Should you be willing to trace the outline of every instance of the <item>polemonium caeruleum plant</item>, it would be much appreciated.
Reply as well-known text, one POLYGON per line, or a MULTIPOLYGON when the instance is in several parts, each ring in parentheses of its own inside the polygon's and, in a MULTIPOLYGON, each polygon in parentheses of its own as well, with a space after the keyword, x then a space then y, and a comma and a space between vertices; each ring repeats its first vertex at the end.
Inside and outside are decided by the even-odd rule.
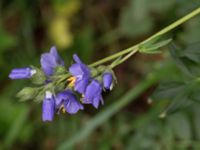
POLYGON ((160 53, 160 48, 170 43, 172 39, 161 40, 165 34, 181 24, 200 13, 200 8, 197 9, 180 19, 144 41, 136 45, 105 58, 94 63, 90 65, 85 64, 76 54, 73 55, 74 63, 70 66, 66 68, 64 64, 64 60, 60 57, 55 47, 51 48, 49 53, 42 54, 40 59, 41 67, 39 68, 32 66, 24 68, 16 68, 11 71, 9 78, 14 79, 30 79, 35 86, 36 87, 26 87, 20 91, 17 95, 22 101, 24 101, 32 99, 38 102, 42 102, 42 121, 52 121, 56 113, 57 114, 64 113, 75 114, 80 110, 84 110, 84 105, 90 104, 97 109, 99 106, 105 104, 102 95, 103 91, 111 91, 116 83, 116 78, 113 69, 117 66, 125 61, 137 52, 149 54, 160 53), (102 65, 107 62, 112 62, 108 65, 102 65))

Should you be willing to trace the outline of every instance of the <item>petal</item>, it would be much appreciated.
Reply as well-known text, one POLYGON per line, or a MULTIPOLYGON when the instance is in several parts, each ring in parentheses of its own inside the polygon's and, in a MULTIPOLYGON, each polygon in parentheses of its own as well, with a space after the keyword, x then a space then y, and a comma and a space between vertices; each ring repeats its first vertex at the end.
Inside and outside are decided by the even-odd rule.
POLYGON ((64 62, 58 53, 56 48, 55 46, 51 47, 50 52, 50 53, 55 59, 57 63, 58 64, 64 66, 64 62))
POLYGON ((55 67, 59 65, 60 65, 64 66, 64 62, 59 55, 56 49, 56 47, 53 47, 51 48, 49 53, 46 53, 42 54, 40 61, 41 63, 42 68, 45 74, 48 76, 52 75, 54 72, 55 67))
POLYGON ((23 68, 16 68, 12 70, 12 73, 19 73, 30 72, 31 70, 31 68, 27 67, 23 68))
POLYGON ((74 53, 73 57, 76 63, 72 65, 69 69, 69 71, 72 75, 76 76, 79 75, 86 76, 90 76, 90 70, 88 66, 82 63, 78 56, 75 54, 74 53))
POLYGON ((103 104, 104 104, 102 96, 102 88, 100 84, 97 86, 99 86, 97 91, 96 92, 96 93, 93 98, 92 105, 97 109, 99 107, 100 101, 102 105, 103 104))
POLYGON ((91 104, 95 103, 95 106, 97 106, 96 102, 98 98, 99 100, 101 97, 102 88, 100 84, 97 80, 94 80, 87 86, 86 91, 83 99, 83 103, 88 104, 90 103, 91 104), (92 101, 95 99, 95 102, 92 101))
POLYGON ((83 71, 80 64, 74 64, 70 66, 69 71, 73 76, 76 76, 83 75, 84 72, 83 71))
POLYGON ((92 105, 97 109, 99 105, 100 101, 100 97, 95 97, 92 102, 92 105))
POLYGON ((76 63, 82 64, 82 62, 76 53, 75 55, 74 53, 73 58, 76 63))
POLYGON ((81 68, 84 74, 83 75, 84 77, 88 77, 91 76, 90 70, 88 66, 84 64, 81 64, 81 68))
POLYGON ((57 94, 56 97, 55 101, 56 107, 57 108, 58 108, 62 105, 63 101, 67 98, 66 95, 66 93, 65 92, 61 92, 57 94))
POLYGON ((103 84, 105 89, 110 90, 112 86, 113 81, 113 77, 111 73, 106 72, 106 73, 103 74, 103 84))
POLYGON ((81 80, 77 80, 75 83, 75 87, 74 85, 75 91, 77 91, 81 94, 83 94, 84 93, 89 82, 89 78, 85 78, 81 80))
POLYGON ((81 110, 85 109, 82 107, 84 106, 80 104, 73 93, 72 92, 68 90, 67 92, 66 90, 68 100, 65 100, 64 102, 64 106, 67 112, 71 114, 75 114, 76 113, 80 110, 81 110))
POLYGON ((83 110, 84 109, 83 106, 84 105, 82 105, 77 101, 68 101, 67 104, 65 100, 64 105, 64 106, 66 110, 69 114, 74 114, 78 112, 79 110, 83 110))
POLYGON ((45 121, 52 121, 54 117, 55 109, 55 102, 53 98, 49 99, 44 98, 46 99, 43 100, 42 115, 42 120, 45 121))
POLYGON ((52 75, 54 71, 54 69, 57 65, 56 61, 54 57, 48 53, 44 53, 46 54, 42 54, 40 62, 41 62, 42 70, 43 68, 44 73, 48 76, 52 75))
POLYGON ((9 75, 9 78, 14 79, 23 79, 30 78, 32 76, 31 71, 32 69, 28 67, 26 68, 17 68, 13 69, 9 75))

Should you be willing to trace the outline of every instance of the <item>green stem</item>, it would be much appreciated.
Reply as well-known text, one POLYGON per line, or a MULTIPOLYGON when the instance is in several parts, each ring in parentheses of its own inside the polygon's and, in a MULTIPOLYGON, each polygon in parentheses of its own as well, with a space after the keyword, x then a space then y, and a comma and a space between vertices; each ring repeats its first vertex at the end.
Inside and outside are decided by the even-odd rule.
POLYGON ((123 55, 128 53, 135 49, 136 47, 137 49, 137 45, 131 47, 121 51, 113 55, 107 57, 98 61, 93 63, 90 65, 88 66, 93 67, 94 67, 98 65, 102 64, 109 61, 121 56, 123 56, 123 55))
POLYGON ((111 67, 111 69, 126 61, 128 59, 138 51, 138 48, 136 48, 133 50, 121 59, 117 64, 111 65, 110 69, 111 67))
POLYGON ((165 28, 153 35, 141 43, 142 44, 143 44, 153 39, 166 33, 170 31, 180 25, 192 18, 200 13, 200 7, 199 7, 187 15, 183 17, 175 22, 171 24, 165 28))
POLYGON ((98 61, 91 64, 90 67, 93 67, 104 63, 110 61, 114 59, 130 52, 136 48, 141 44, 143 44, 149 42, 151 40, 152 40, 157 37, 167 33, 168 32, 180 25, 192 18, 200 13, 200 7, 196 9, 187 15, 181 18, 175 22, 171 24, 165 28, 153 35, 149 37, 149 38, 142 42, 129 48, 128 48, 117 53, 102 59, 98 61))

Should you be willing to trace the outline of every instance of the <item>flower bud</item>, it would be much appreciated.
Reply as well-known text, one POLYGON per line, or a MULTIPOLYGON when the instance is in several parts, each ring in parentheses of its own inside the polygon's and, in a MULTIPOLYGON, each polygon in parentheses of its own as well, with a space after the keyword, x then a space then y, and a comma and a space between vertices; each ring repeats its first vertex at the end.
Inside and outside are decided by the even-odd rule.
POLYGON ((36 89, 38 88, 26 87, 22 89, 17 95, 18 98, 20 98, 20 101, 25 101, 33 99, 36 95, 38 90, 36 89))
POLYGON ((108 72, 105 72, 103 75, 103 84, 104 88, 108 90, 112 90, 113 84, 113 77, 112 73, 108 72))
POLYGON ((9 78, 12 79, 27 79, 32 77, 36 72, 36 70, 29 67, 25 67, 27 68, 17 68, 13 69, 9 75, 9 78))
POLYGON ((46 91, 42 106, 42 120, 45 121, 52 121, 54 117, 55 109, 55 100, 53 95, 50 91, 46 91))

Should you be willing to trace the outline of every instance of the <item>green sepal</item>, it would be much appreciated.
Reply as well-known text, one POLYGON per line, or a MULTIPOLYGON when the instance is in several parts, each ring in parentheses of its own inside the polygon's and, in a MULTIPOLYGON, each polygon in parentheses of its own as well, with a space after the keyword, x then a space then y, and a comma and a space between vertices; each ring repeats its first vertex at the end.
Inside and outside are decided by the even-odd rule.
POLYGON ((67 72, 66 68, 63 66, 57 66, 55 69, 55 71, 54 75, 59 75, 63 74, 67 72))
POLYGON ((117 78, 113 70, 111 70, 112 75, 114 80, 114 83, 117 84, 117 78))
POLYGON ((32 76, 31 80, 33 84, 37 85, 41 85, 45 83, 46 79, 46 77, 43 71, 38 68, 34 67, 31 67, 36 70, 36 73, 32 76))
POLYGON ((66 82, 60 82, 62 83, 58 83, 60 84, 54 87, 56 92, 58 91, 62 91, 66 88, 67 84, 66 82))
POLYGON ((29 100, 34 99, 34 98, 37 94, 38 90, 37 88, 30 87, 26 87, 24 88, 19 92, 18 93, 16 96, 17 97, 21 100, 19 101, 25 101, 29 100))
POLYGON ((40 91, 34 99, 34 102, 38 102, 39 103, 43 101, 45 94, 44 90, 43 92, 42 90, 41 93, 40 91))
POLYGON ((102 65, 98 66, 97 69, 98 73, 100 73, 104 72, 107 68, 106 66, 102 65))
POLYGON ((103 82, 102 76, 100 75, 95 78, 97 80, 101 83, 103 82))
POLYGON ((92 77, 95 77, 99 75, 107 69, 107 67, 103 65, 101 65, 96 68, 92 68, 94 67, 90 68, 92 77))
POLYGON ((53 83, 49 83, 45 85, 46 86, 41 87, 39 92, 37 94, 34 99, 34 102, 38 102, 39 103, 43 101, 45 96, 45 92, 47 91, 51 91, 50 92, 55 94, 54 85, 53 83))
POLYGON ((91 76, 94 77, 98 75, 99 73, 98 69, 93 67, 89 69, 92 71, 91 72, 91 76))

